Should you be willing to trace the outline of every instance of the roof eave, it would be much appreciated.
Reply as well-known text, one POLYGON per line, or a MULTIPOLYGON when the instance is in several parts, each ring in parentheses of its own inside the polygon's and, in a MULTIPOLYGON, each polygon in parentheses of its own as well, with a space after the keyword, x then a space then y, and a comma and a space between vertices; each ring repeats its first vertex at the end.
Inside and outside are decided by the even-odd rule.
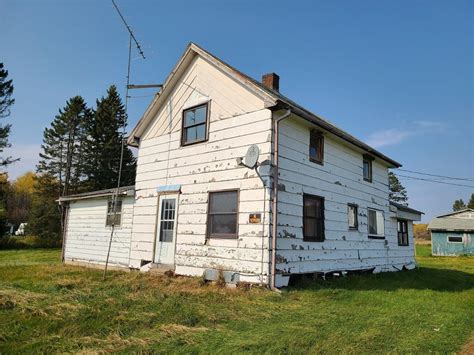
POLYGON ((287 102, 279 99, 274 107, 266 107, 273 110, 286 109, 290 108, 294 114, 315 124, 338 137, 348 142, 388 163, 390 168, 398 168, 402 167, 402 164, 390 158, 354 137, 333 125, 316 115, 290 102, 287 102))

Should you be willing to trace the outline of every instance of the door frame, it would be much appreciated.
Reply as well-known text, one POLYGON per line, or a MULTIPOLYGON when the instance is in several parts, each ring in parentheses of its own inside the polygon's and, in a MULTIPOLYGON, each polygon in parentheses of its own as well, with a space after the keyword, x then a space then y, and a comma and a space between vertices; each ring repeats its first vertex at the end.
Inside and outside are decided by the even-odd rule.
POLYGON ((161 202, 162 198, 170 197, 174 197, 176 201, 175 206, 175 217, 173 239, 173 245, 171 248, 173 252, 173 261, 171 264, 162 264, 164 265, 169 265, 174 267, 175 265, 176 248, 177 240, 178 213, 180 191, 167 191, 158 193, 157 198, 156 218, 155 219, 154 234, 153 253, 152 262, 156 264, 161 264, 163 263, 157 263, 156 260, 157 243, 159 243, 158 238, 159 240, 159 223, 161 223, 161 214, 160 216, 161 208, 161 202))

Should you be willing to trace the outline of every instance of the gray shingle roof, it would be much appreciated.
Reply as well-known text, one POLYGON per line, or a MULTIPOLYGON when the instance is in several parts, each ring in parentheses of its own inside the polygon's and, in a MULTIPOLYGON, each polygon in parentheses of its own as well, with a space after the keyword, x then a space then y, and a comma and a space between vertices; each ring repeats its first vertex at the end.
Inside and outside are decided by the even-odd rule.
POLYGON ((428 224, 428 229, 433 230, 461 231, 474 231, 474 219, 462 218, 443 217, 441 218, 435 218, 428 224))

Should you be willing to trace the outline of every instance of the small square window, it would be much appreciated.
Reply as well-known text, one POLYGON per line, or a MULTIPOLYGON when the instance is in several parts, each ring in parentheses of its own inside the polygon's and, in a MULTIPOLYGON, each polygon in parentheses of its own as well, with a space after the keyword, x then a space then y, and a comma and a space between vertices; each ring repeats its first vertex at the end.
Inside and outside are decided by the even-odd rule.
POLYGON ((208 107, 208 103, 187 109, 183 111, 182 128, 182 134, 181 141, 182 145, 186 145, 206 141, 207 139, 207 135, 208 107))
POLYGON ((363 160, 363 179, 368 182, 372 182, 372 161, 374 160, 373 157, 372 157, 368 155, 364 155, 363 160))
POLYGON ((114 201, 113 199, 109 199, 107 209, 106 222, 106 226, 119 226, 121 225, 122 205, 122 200, 118 199, 115 204, 115 210, 114 207, 114 201))
POLYGON ((358 206, 354 204, 349 204, 348 207, 348 221, 349 229, 353 230, 357 230, 358 228, 358 206))
POLYGON ((323 165, 324 155, 324 137, 322 133, 318 131, 311 131, 310 136, 310 140, 309 155, 310 161, 323 165))

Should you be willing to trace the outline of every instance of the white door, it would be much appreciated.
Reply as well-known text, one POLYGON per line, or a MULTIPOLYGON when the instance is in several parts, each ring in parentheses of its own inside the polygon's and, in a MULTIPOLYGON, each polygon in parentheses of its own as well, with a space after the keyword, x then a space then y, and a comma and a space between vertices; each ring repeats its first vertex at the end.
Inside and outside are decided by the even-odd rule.
POLYGON ((159 202, 157 226, 155 253, 154 262, 159 264, 174 265, 174 261, 176 237, 176 221, 177 209, 178 195, 161 195, 159 198, 159 202))

